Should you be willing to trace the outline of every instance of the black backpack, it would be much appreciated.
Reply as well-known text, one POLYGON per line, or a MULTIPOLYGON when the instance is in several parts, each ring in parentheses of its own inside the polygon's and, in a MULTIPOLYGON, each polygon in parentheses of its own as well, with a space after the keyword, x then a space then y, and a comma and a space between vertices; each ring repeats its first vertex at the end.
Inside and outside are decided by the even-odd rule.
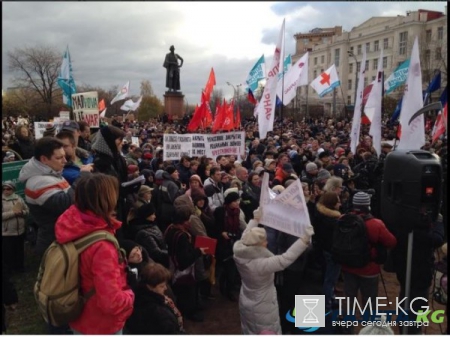
POLYGON ((345 214, 338 219, 337 225, 333 233, 333 243, 331 249, 332 258, 337 263, 354 268, 362 268, 370 262, 370 246, 366 228, 365 221, 361 216, 354 214, 345 214))

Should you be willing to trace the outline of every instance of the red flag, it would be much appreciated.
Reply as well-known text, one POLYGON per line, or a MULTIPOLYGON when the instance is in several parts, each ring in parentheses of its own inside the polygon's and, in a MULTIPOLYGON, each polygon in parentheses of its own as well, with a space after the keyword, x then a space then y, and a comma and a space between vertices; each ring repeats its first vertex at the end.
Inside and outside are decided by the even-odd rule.
POLYGON ((237 109, 235 123, 235 127, 236 129, 240 129, 241 123, 241 116, 239 106, 238 104, 237 109))
POLYGON ((102 111, 106 108, 104 99, 102 99, 98 104, 98 110, 101 111, 102 111))
POLYGON ((188 125, 187 128, 188 131, 194 131, 198 129, 202 121, 201 110, 201 106, 196 106, 195 110, 191 119, 191 120, 188 125))
POLYGON ((363 116, 361 118, 361 124, 367 125, 371 124, 370 120, 364 113, 363 116))
POLYGON ((206 101, 209 102, 211 94, 213 90, 213 88, 216 83, 215 74, 213 68, 211 68, 211 71, 207 82, 205 88, 204 92, 206 101))
POLYGON ((435 142, 444 132, 445 134, 447 123, 447 103, 446 103, 443 108, 442 110, 437 117, 435 125, 435 130, 433 130, 433 132, 432 141, 435 142))
POLYGON ((226 106, 224 107, 225 113, 223 119, 222 126, 221 128, 226 131, 231 131, 234 127, 234 122, 233 113, 234 107, 234 103, 232 100, 231 104, 223 104, 226 106))
POLYGON ((224 106, 217 105, 216 108, 216 112, 212 128, 212 132, 214 133, 221 129, 223 122, 225 113, 224 108, 224 106))

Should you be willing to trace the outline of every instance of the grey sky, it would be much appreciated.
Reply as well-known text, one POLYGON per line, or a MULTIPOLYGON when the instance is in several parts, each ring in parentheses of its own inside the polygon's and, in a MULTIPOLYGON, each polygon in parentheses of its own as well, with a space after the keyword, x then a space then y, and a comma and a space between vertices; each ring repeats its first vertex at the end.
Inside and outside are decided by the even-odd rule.
POLYGON ((144 79, 150 81, 157 96, 161 99, 165 89, 165 70, 162 66, 165 55, 173 43, 178 54, 184 58, 184 64, 181 70, 181 88, 189 104, 199 103, 201 90, 206 84, 211 67, 215 70, 217 86, 228 97, 233 96, 233 89, 225 83, 244 83, 249 71, 263 52, 267 60, 271 58, 283 19, 286 18, 286 53, 294 53, 295 48, 294 33, 305 32, 317 27, 331 27, 341 25, 347 31, 374 16, 388 16, 405 15, 407 10, 427 9, 445 12, 445 2, 247 2, 208 2, 204 3, 188 2, 56 2, 3 2, 2 25, 2 89, 11 86, 11 75, 8 69, 6 53, 16 48, 46 44, 61 49, 61 56, 69 44, 76 84, 83 83, 108 89, 114 85, 121 86, 129 80, 131 94, 138 95, 140 83, 144 79))

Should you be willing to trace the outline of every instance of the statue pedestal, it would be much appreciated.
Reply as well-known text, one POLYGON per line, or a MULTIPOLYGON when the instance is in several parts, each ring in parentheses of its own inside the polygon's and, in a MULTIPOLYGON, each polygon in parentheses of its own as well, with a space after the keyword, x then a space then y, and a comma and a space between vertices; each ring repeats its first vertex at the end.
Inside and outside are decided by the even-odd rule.
POLYGON ((180 92, 172 92, 166 91, 164 95, 164 108, 165 112, 175 120, 183 118, 185 114, 184 95, 180 92))

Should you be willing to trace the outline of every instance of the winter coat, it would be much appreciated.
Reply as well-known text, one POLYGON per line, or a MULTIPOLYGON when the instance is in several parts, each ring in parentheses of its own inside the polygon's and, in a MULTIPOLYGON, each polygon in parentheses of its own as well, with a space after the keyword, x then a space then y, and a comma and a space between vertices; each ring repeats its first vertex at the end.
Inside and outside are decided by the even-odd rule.
POLYGON ((213 212, 216 208, 224 205, 224 190, 222 185, 223 184, 214 182, 214 180, 210 178, 207 178, 204 182, 204 188, 205 192, 208 197, 209 205, 213 212))
MULTIPOLYGON (((389 249, 394 248, 397 243, 395 236, 388 230, 382 220, 373 218, 373 217, 365 221, 367 233, 368 238, 370 246, 371 260, 367 265, 361 268, 351 268, 345 265, 341 265, 341 270, 353 274, 364 276, 372 276, 377 275, 381 272, 380 265, 373 260, 377 257, 376 245, 379 244, 389 249)), ((360 214, 361 216, 364 214, 360 214)))
MULTIPOLYGON (((42 254, 55 239, 55 223, 59 216, 73 204, 74 191, 63 177, 61 172, 56 172, 46 165, 32 157, 22 168, 19 174, 19 181, 25 184, 25 200, 29 208, 30 213, 38 227, 36 246, 36 254, 42 254)), ((90 174, 87 172, 82 172, 82 174, 90 174)))
POLYGON ((172 221, 172 216, 175 210, 174 203, 175 199, 184 192, 180 187, 167 172, 162 173, 164 179, 161 185, 157 187, 157 198, 155 198, 158 222, 164 230, 172 221))
POLYGON ((25 231, 25 220, 29 213, 29 208, 21 197, 14 193, 7 197, 4 194, 2 197, 2 236, 15 236, 22 235, 25 231), (20 207, 23 213, 22 215, 15 215, 14 210, 15 207, 20 207))
POLYGON ((32 140, 26 139, 17 139, 14 143, 9 146, 10 148, 16 152, 21 156, 23 160, 31 159, 34 155, 34 143, 32 140))
POLYGON ((148 289, 144 285, 140 285, 136 290, 135 294, 136 296, 133 312, 126 324, 127 332, 128 334, 155 335, 167 335, 181 334, 185 333, 181 330, 176 316, 170 307, 165 302, 164 296, 148 289))
POLYGON ((179 173, 179 179, 181 183, 187 185, 185 186, 189 186, 189 180, 192 174, 190 167, 185 167, 180 161, 180 163, 176 165, 176 168, 179 173))
POLYGON ((169 268, 169 258, 167 245, 164 239, 163 234, 159 228, 155 223, 151 223, 147 221, 139 225, 132 223, 131 224, 132 227, 136 227, 135 231, 137 233, 134 238, 135 242, 139 244, 145 248, 148 253, 150 258, 156 262, 161 264, 167 268, 169 268))
MULTIPOLYGON (((81 292, 85 293, 94 288, 96 293, 87 300, 79 317, 69 324, 72 328, 84 334, 112 334, 122 329, 132 312, 134 297, 132 290, 128 288, 126 279, 125 262, 119 265, 119 253, 111 242, 104 240, 95 243, 82 252, 79 258, 79 267, 81 292)), ((55 226, 56 239, 60 243, 66 243, 80 238, 97 230, 105 230, 113 234, 122 224, 116 220, 112 221, 112 228, 101 218, 90 213, 81 213, 74 204, 61 215, 55 226)))
POLYGON ((243 192, 241 198, 240 206, 245 215, 246 222, 253 218, 253 211, 257 209, 259 206, 260 197, 261 193, 261 187, 254 185, 250 183, 245 183, 243 186, 243 192))
MULTIPOLYGON (((299 239, 282 255, 273 255, 267 248, 260 246, 247 246, 243 244, 241 240, 237 241, 233 248, 235 262, 243 283, 240 291, 239 304, 242 334, 259 334, 264 330, 272 331, 277 334, 281 334, 281 330, 276 288, 274 285, 274 277, 275 273, 283 270, 295 261, 308 247, 303 241, 299 239)), ((258 225, 257 220, 251 220, 248 225, 246 231, 258 225)))
POLYGON ((192 240, 192 238, 185 228, 181 229, 181 225, 176 226, 172 225, 167 228, 165 235, 165 240, 168 246, 169 255, 173 258, 175 258, 178 264, 178 269, 182 271, 192 265, 202 254, 200 249, 194 247, 194 243, 192 240), (177 234, 178 239, 174 238, 177 234), (181 232, 181 234, 177 233, 181 232))
POLYGON ((328 252, 332 251, 331 250, 334 230, 337 225, 337 221, 341 214, 339 211, 330 209, 326 207, 321 203, 317 203, 316 207, 317 211, 313 223, 315 234, 314 236, 319 247, 328 252))

